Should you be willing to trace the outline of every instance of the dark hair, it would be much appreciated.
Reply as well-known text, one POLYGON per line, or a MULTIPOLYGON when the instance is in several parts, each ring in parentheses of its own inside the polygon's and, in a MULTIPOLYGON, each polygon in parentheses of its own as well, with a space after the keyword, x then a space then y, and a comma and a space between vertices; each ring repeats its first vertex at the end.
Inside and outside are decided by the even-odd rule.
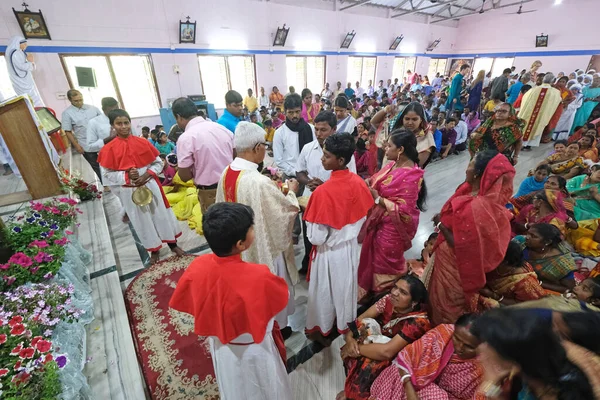
POLYGON ((348 108, 349 104, 350 105, 348 100, 346 96, 344 95, 340 95, 335 99, 334 103, 334 107, 348 108))
POLYGON ((191 119, 197 116, 197 107, 188 97, 182 97, 175 100, 172 104, 172 112, 176 119, 178 116, 184 119, 191 119))
POLYGON ((551 176, 552 171, 551 167, 547 164, 543 164, 536 167, 535 171, 545 170, 549 176, 550 174, 551 176))
POLYGON ((464 327, 470 330, 471 327, 475 322, 478 318, 478 315, 474 313, 465 313, 458 318, 455 323, 455 327, 464 327))
POLYGON ((575 142, 569 143, 567 147, 574 145, 575 145, 579 148, 581 147, 578 141, 573 141, 575 142))
POLYGON ((512 72, 511 68, 507 68, 503 70, 503 74, 510 73, 512 72))
POLYGON ((593 134, 589 134, 590 130, 589 130, 581 137, 584 138, 589 138, 591 140, 591 144, 593 144, 596 139, 595 135, 593 134))
POLYGON ((150 128, 147 126, 145 126, 141 128, 142 132, 150 132, 150 128))
POLYGON ((249 117, 252 119, 253 118, 257 119, 257 115, 254 113, 250 113, 249 117))
POLYGON ((569 79, 568 76, 564 76, 560 77, 557 81, 557 82, 563 80, 565 80, 567 83, 569 79))
POLYGON ((67 91, 67 96, 68 100, 71 100, 77 93, 81 94, 82 93, 78 90, 74 89, 71 89, 67 91))
POLYGON ((110 107, 114 107, 118 105, 118 101, 112 97, 106 97, 101 99, 101 106, 102 110, 104 110, 110 107))
POLYGON ((589 129, 594 129, 597 127, 592 123, 587 123, 586 126, 589 129))
POLYGON ((110 125, 113 125, 114 121, 119 117, 126 117, 131 123, 131 119, 129 115, 125 110, 121 109, 115 109, 111 111, 110 111, 108 115, 110 125))
MULTIPOLYGON (((416 148, 417 144, 415 134, 404 128, 400 128, 392 131, 389 140, 398 148, 403 147, 406 156, 417 165, 419 165, 418 152, 416 148)), ((427 189, 424 179, 423 181, 418 195, 417 206, 422 212, 426 210, 425 203, 426 205, 427 189)))
POLYGON ((520 93, 525 93, 531 89, 532 89, 532 86, 528 84, 525 85, 524 84, 520 91, 520 93))
POLYGON ((242 97, 237 91, 233 90, 229 90, 225 95, 225 101, 226 105, 231 104, 240 103, 244 102, 242 97))
POLYGON ((462 71, 468 68, 471 68, 471 66, 467 64, 463 64, 462 66, 461 64, 460 71, 462 71))
POLYGON ((158 129, 152 129, 150 132, 151 135, 155 135, 154 134, 158 135, 159 131, 158 129))
POLYGON ((337 125, 337 119, 335 115, 336 114, 331 111, 322 111, 315 117, 314 122, 315 124, 321 122, 325 122, 333 129, 335 129, 337 125))
POLYGON ((302 98, 296 93, 290 93, 292 94, 288 94, 284 101, 284 109, 288 110, 291 109, 301 108, 302 106, 302 98))
POLYGON ((535 229, 540 235, 546 244, 556 249, 562 241, 562 235, 559 229, 555 226, 550 224, 544 223, 530 225, 529 229, 535 229))
POLYGON ((271 119, 267 119, 263 121, 263 125, 268 126, 272 126, 273 123, 271 119))
POLYGON ((333 154, 338 158, 344 158, 344 165, 348 165, 355 151, 356 147, 354 139, 350 133, 339 133, 327 137, 324 143, 324 148, 329 152, 333 154))
POLYGON ((565 178, 561 176, 557 175, 552 175, 548 177, 548 179, 555 178, 557 181, 559 188, 559 190, 564 191, 566 190, 566 184, 567 182, 565 178))
POLYGON ((360 138, 359 138, 356 143, 356 147, 358 151, 362 152, 366 151, 366 142, 364 139, 360 138))
POLYGON ((421 119, 421 124, 420 128, 424 130, 427 124, 427 120, 424 108, 420 103, 415 101, 408 104, 403 110, 397 120, 396 125, 391 129, 396 129, 403 126, 403 119, 406 114, 411 111, 416 113, 421 119))
POLYGON ((557 140, 555 141, 553 146, 556 146, 558 144, 563 144, 566 148, 568 145, 568 141, 566 140, 557 140))
POLYGON ((311 95, 312 97, 312 93, 310 89, 306 88, 302 90, 301 95, 301 96, 303 100, 306 96, 311 95))
POLYGON ((450 117, 446 119, 445 123, 447 124, 451 122, 454 122, 456 124, 458 122, 456 118, 452 117, 450 117))
POLYGON ((202 226, 206 240, 212 250, 217 256, 222 257, 230 255, 235 244, 241 240, 246 240, 247 233, 254 223, 253 219, 254 215, 253 210, 249 207, 240 203, 224 202, 220 203, 216 203, 209 207, 202 219, 202 226))
MULTIPOLYGON (((576 312, 562 313, 562 318, 569 329, 568 340, 600 355, 600 341, 597 340, 600 335, 600 313, 591 311, 586 311, 584 312, 576 312)), ((600 284, 595 289, 593 297, 600 298, 600 284), (597 289, 598 294, 595 293, 597 289)))
POLYGON ((398 281, 403 280, 407 282, 409 286, 409 289, 412 301, 421 304, 426 304, 428 300, 428 293, 426 288, 422 281, 418 278, 412 275, 406 275, 398 279, 398 281))
POLYGON ((523 252, 520 244, 514 241, 510 241, 508 245, 507 250, 505 256, 502 263, 512 268, 518 268, 522 266, 524 260, 523 256, 523 252))
POLYGON ((486 168, 490 161, 500 153, 495 150, 486 150, 476 154, 475 157, 474 171, 477 176, 482 176, 486 168))
POLYGON ((434 232, 430 234, 427 240, 429 242, 433 240, 436 240, 438 238, 439 234, 436 232, 434 232))
POLYGON ((518 364, 525 377, 539 380, 545 385, 550 386, 558 390, 557 399, 562 400, 581 400, 594 398, 593 392, 589 382, 581 370, 568 360, 564 349, 558 336, 553 332, 551 321, 540 314, 528 310, 506 309, 494 309, 485 313, 476 320, 471 330, 474 335, 491 347, 504 359, 518 364))

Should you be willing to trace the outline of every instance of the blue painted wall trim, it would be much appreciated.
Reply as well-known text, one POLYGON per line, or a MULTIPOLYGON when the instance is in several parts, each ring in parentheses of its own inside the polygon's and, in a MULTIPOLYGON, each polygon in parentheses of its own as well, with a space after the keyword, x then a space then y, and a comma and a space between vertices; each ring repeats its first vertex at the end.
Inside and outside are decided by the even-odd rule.
MULTIPOLYGON (((364 56, 411 56, 441 58, 463 58, 486 57, 537 57, 560 56, 595 55, 600 54, 600 50, 576 50, 509 52, 487 53, 471 53, 455 54, 423 53, 377 52, 328 51, 304 51, 282 50, 229 50, 213 49, 179 48, 172 50, 168 48, 109 47, 88 47, 66 46, 31 46, 27 49, 33 53, 60 53, 71 54, 78 53, 82 54, 115 53, 128 53, 137 54, 160 53, 183 54, 220 54, 243 55, 268 54, 312 56, 335 55, 364 56)), ((5 51, 6 46, 0 46, 0 51, 5 51)))

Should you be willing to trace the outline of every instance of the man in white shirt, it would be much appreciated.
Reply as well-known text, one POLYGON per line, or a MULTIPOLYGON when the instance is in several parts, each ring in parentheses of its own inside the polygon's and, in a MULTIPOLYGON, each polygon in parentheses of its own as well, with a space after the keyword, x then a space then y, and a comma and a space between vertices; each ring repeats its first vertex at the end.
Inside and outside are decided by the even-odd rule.
POLYGON ((72 89, 67 92, 67 97, 71 104, 68 108, 63 111, 61 124, 62 128, 73 147, 78 153, 83 154, 84 152, 82 145, 85 141, 87 130, 87 123, 93 118, 102 114, 100 110, 95 106, 84 104, 83 97, 79 91, 72 89))
POLYGON ((337 84, 337 88, 334 90, 333 95, 333 99, 335 100, 338 96, 339 94, 344 93, 344 88, 343 90, 342 85, 340 81, 338 81, 337 84))
POLYGON ((365 91, 360 85, 360 82, 358 81, 357 80, 356 85, 355 95, 357 99, 362 99, 362 95, 366 92, 365 91))
POLYGON ((441 87, 443 79, 440 75, 440 73, 438 72, 435 77, 432 81, 431 83, 432 87, 436 90, 439 90, 441 87))
POLYGON ((322 99, 326 99, 330 101, 332 100, 333 93, 330 89, 329 83, 326 83, 324 88, 321 92, 321 97, 322 99))
POLYGON ((458 122, 454 128, 457 134, 455 142, 455 149, 454 147, 455 152, 461 152, 466 150, 467 141, 468 135, 468 127, 465 121, 461 119, 461 112, 459 111, 454 113, 454 117, 458 122))
POLYGON ((369 80, 369 82, 367 90, 367 95, 370 97, 372 97, 374 93, 374 88, 372 84, 372 80, 369 80))
MULTIPOLYGON (((113 140, 116 136, 116 132, 112 131, 108 116, 109 112, 119 108, 118 101, 111 97, 106 97, 101 100, 102 108, 104 114, 94 117, 88 122, 85 140, 81 144, 84 150, 83 156, 89 163, 94 171, 102 183, 102 177, 99 165, 97 161, 98 153, 102 148, 106 144, 113 140)), ((105 186, 105 190, 109 189, 105 186)))
POLYGON ((383 80, 380 80, 378 85, 377 92, 378 98, 381 99, 381 95, 383 94, 384 85, 383 84, 383 80))
POLYGON ((262 107, 266 107, 268 109, 270 106, 270 101, 268 95, 265 94, 265 90, 264 87, 261 87, 260 90, 259 105, 262 109, 262 107))

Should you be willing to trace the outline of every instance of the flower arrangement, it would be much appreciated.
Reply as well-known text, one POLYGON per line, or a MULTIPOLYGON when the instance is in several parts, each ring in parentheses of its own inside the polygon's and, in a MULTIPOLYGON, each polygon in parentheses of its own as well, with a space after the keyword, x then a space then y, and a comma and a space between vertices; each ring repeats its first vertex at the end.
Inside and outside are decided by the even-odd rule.
POLYGON ((14 315, 11 319, 0 319, 0 398, 25 399, 55 399, 61 392, 61 386, 57 371, 65 366, 69 362, 67 355, 53 354, 53 345, 51 340, 45 338, 39 334, 40 328, 36 323, 29 323, 20 315, 14 315))
POLYGON ((78 174, 71 175, 68 170, 61 169, 59 174, 62 185, 64 192, 71 191, 77 195, 78 195, 81 201, 84 201, 96 199, 101 199, 101 194, 95 184, 90 184, 81 179, 78 174))

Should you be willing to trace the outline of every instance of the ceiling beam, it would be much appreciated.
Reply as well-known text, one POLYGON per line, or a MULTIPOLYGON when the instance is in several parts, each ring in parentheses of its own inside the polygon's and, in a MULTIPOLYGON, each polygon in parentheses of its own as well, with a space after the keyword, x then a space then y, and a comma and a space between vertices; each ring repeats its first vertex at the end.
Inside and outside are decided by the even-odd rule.
POLYGON ((424 7, 419 9, 418 7, 412 10, 408 11, 398 14, 392 16, 391 18, 395 18, 401 16, 413 14, 421 12, 428 9, 435 8, 441 6, 447 5, 451 5, 455 3, 460 0, 451 0, 448 2, 439 2, 435 4, 424 7))
POLYGON ((349 9, 367 4, 371 2, 373 0, 362 0, 349 5, 339 9, 339 11, 343 11, 349 9))
MULTIPOLYGON (((498 5, 490 7, 491 8, 484 9, 484 13, 485 12, 493 10, 496 10, 513 6, 516 6, 534 1, 535 0, 523 0, 521 1, 508 4, 498 5)), ((432 24, 449 20, 458 19, 465 17, 479 14, 479 10, 475 12, 467 13, 465 14, 457 15, 450 17, 445 17, 431 22, 432 24)))
POLYGON ((404 4, 408 3, 409 0, 403 0, 403 1, 392 9, 394 11, 400 9, 401 9, 401 8, 404 4))

